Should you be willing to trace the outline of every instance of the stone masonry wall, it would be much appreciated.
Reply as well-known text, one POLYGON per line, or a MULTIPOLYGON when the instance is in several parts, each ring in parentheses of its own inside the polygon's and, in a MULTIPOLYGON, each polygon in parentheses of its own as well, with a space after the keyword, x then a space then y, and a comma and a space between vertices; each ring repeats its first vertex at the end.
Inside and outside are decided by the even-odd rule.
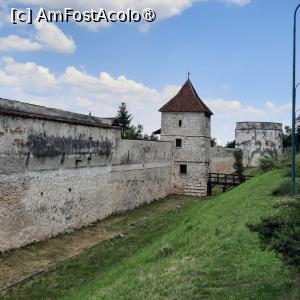
POLYGON ((181 147, 175 147, 174 153, 173 184, 173 188, 175 193, 197 196, 207 196, 207 185, 209 169, 210 151, 210 118, 203 113, 162 113, 161 141, 172 141, 175 145, 176 139, 181 139, 182 143, 181 147), (187 174, 180 174, 180 165, 187 165, 187 174), (179 121, 181 121, 181 126, 179 126, 179 121))
POLYGON ((283 149, 283 135, 282 124, 278 123, 262 122, 238 122, 236 126, 236 148, 244 149, 250 151, 250 166, 257 166, 261 157, 267 155, 269 151, 277 151, 278 154, 282 153, 283 149))
MULTIPOLYGON (((230 174, 234 172, 233 165, 235 161, 234 157, 234 153, 236 150, 240 150, 241 149, 237 149, 218 147, 212 147, 211 150, 211 155, 210 172, 213 173, 221 173, 230 174)), ((249 151, 247 150, 242 150, 243 152, 243 163, 246 168, 249 164, 249 151)))
POLYGON ((73 116, 58 111, 56 116, 50 117, 52 112, 47 111, 49 117, 42 117, 43 108, 35 107, 34 115, 26 115, 31 110, 31 106, 18 107, 19 111, 26 109, 26 114, 5 111, 1 111, 1 100, 0 103, 0 251, 16 248, 32 242, 37 241, 90 224, 113 213, 130 209, 157 198, 164 197, 172 192, 172 173, 173 143, 163 142, 129 141, 120 140, 120 130, 107 122, 102 124, 100 120, 85 122, 83 117, 73 116))

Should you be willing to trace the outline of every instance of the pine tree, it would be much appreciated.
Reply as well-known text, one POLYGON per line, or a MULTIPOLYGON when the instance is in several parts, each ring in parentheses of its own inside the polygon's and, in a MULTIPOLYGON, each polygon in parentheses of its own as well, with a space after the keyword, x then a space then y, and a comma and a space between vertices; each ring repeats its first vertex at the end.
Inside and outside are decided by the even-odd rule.
POLYGON ((119 124, 120 124, 121 128, 121 130, 122 138, 126 138, 126 134, 130 127, 130 126, 132 119, 132 115, 130 114, 129 113, 127 109, 126 103, 122 102, 120 106, 119 107, 116 119, 119 124))

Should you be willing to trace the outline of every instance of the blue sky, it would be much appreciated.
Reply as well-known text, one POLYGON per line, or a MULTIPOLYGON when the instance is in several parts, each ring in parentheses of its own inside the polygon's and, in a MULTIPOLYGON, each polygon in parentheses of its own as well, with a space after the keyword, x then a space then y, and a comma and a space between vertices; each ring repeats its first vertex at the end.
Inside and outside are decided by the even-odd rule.
POLYGON ((115 115, 119 103, 125 100, 134 116, 134 122, 143 124, 148 133, 160 127, 160 114, 156 111, 176 93, 187 77, 187 72, 191 71, 191 79, 200 96, 216 115, 212 119, 213 134, 221 144, 234 139, 235 121, 274 121, 289 124, 291 107, 292 25, 293 10, 300 1, 292 0, 210 0, 205 1, 181 0, 167 1, 149 0, 113 0, 109 1, 99 0, 78 1, 64 0, 26 0, 6 1, 0 0, 1 33, 0 38, 0 97, 19 100, 88 114, 91 109, 93 115, 106 117, 115 115), (121 23, 105 26, 67 23, 24 25, 12 25, 9 21, 10 7, 29 7, 35 10, 41 7, 57 10, 66 7, 82 10, 101 7, 116 10, 128 8, 140 10, 147 7, 155 9, 159 19, 152 24, 127 24, 121 23))

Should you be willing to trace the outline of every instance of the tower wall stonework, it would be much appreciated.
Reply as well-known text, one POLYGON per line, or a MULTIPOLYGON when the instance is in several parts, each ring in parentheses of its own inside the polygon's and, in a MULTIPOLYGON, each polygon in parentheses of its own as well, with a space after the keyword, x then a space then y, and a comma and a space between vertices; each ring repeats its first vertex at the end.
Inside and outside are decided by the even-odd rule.
POLYGON ((236 148, 244 149, 249 151, 250 161, 250 165, 254 167, 258 165, 260 158, 266 155, 271 151, 275 151, 279 154, 281 154, 283 150, 283 131, 281 123, 263 122, 238 122, 236 126, 236 148))
POLYGON ((173 142, 174 144, 173 184, 173 189, 174 193, 197 196, 207 196, 207 185, 209 169, 210 149, 210 138, 211 134, 210 117, 206 116, 205 113, 188 113, 182 112, 180 113, 162 112, 161 129, 161 140, 173 142), (181 174, 180 165, 186 165, 186 174, 181 174), (181 140, 181 146, 176 148, 176 139, 181 140))

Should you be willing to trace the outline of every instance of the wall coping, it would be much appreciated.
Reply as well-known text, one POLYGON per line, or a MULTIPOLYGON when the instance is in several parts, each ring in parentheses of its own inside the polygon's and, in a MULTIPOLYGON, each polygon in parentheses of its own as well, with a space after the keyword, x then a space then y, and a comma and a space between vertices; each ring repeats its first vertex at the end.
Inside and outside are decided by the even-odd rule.
POLYGON ((247 130, 251 129, 262 130, 282 130, 282 123, 270 122, 266 122, 252 121, 254 122, 249 121, 245 121, 243 122, 236 122, 236 130, 247 130))
POLYGON ((81 114, 43 106, 36 105, 18 101, 0 98, 0 115, 5 115, 26 118, 45 120, 66 123, 77 125, 89 126, 93 127, 106 128, 120 130, 122 129, 118 126, 113 125, 113 118, 100 118, 88 115, 81 114))

